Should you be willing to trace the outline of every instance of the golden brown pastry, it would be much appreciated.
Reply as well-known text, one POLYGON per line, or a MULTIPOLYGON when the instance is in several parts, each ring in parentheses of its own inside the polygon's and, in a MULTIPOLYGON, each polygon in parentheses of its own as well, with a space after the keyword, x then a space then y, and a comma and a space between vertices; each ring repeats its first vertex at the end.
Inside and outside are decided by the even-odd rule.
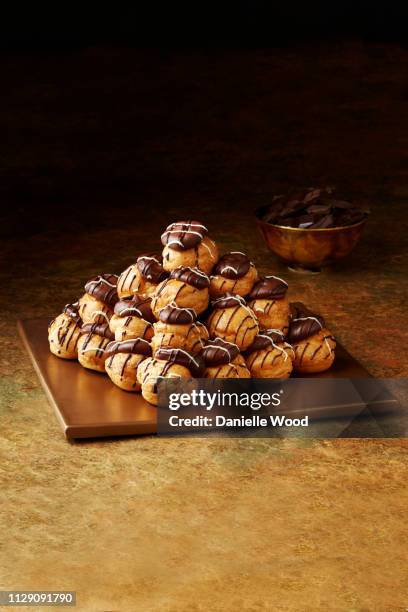
POLYGON ((218 248, 214 241, 207 236, 208 231, 206 227, 197 221, 179 221, 168 226, 160 238, 164 246, 163 253, 163 267, 169 271, 174 270, 180 267, 188 267, 197 268, 209 275, 219 258, 218 248))
POLYGON ((244 253, 238 252, 231 252, 222 256, 214 270, 214 274, 210 278, 210 293, 211 297, 220 297, 228 293, 235 295, 239 295, 244 297, 249 294, 258 277, 257 271, 254 265, 244 253))
POLYGON ((211 338, 219 337, 226 341, 237 345, 240 351, 244 351, 251 345, 259 331, 259 326, 256 318, 251 309, 246 306, 245 301, 241 296, 226 295, 226 296, 218 298, 212 302, 213 311, 208 319, 207 325, 209 332, 211 338))
POLYGON ((78 313, 78 303, 73 304, 68 304, 64 307, 63 312, 50 323, 48 329, 48 336, 50 351, 55 355, 64 359, 76 359, 78 354, 78 342, 81 332, 82 321, 78 313))
POLYGON ((95 324, 88 323, 81 326, 81 335, 78 342, 78 360, 83 367, 105 373, 106 347, 115 338, 107 323, 102 324, 94 323, 95 324))
POLYGON ((245 357, 247 365, 252 377, 257 378, 287 378, 291 375, 293 368, 293 362, 295 358, 295 354, 291 345, 285 341, 284 334, 279 330, 269 329, 260 332, 245 353, 245 357))
POLYGON ((158 349, 163 347, 182 348, 194 355, 200 352, 209 336, 207 329, 202 323, 198 322, 195 311, 189 308, 179 308, 174 304, 171 304, 160 310, 158 322, 154 323, 154 335, 151 342, 154 355, 158 349))
POLYGON ((250 373, 242 356, 239 352, 239 348, 234 344, 221 339, 221 338, 210 340, 200 354, 205 364, 204 378, 251 378, 250 373))
POLYGON ((334 337, 325 327, 324 319, 319 315, 313 313, 298 302, 291 304, 292 315, 288 335, 288 340, 292 345, 295 352, 294 368, 296 372, 307 374, 325 371, 330 368, 335 358, 335 352, 336 342, 334 337))
POLYGON ((105 352, 106 356, 105 369, 114 384, 127 391, 140 391, 141 386, 137 379, 137 370, 140 363, 152 354, 151 346, 145 339, 137 338, 138 339, 127 340, 119 342, 110 342, 107 347, 105 352))
POLYGON ((116 285, 118 277, 112 274, 104 274, 93 278, 88 281, 85 286, 85 294, 79 300, 79 315, 84 323, 108 323, 113 313, 114 306, 118 300, 116 285))
POLYGON ((135 295, 133 297, 120 300, 116 303, 113 315, 110 320, 110 329, 115 335, 115 340, 120 341, 130 339, 143 338, 149 340, 152 338, 154 330, 152 323, 156 320, 151 309, 151 297, 135 295))
POLYGON ((209 302, 209 286, 210 282, 208 276, 203 272, 195 268, 183 267, 172 271, 168 279, 164 280, 157 288, 152 300, 152 310, 157 319, 160 319, 160 310, 171 304, 175 304, 181 308, 191 308, 197 316, 207 309, 209 302))
POLYGON ((138 381, 141 385, 142 395, 151 404, 157 405, 157 383, 160 378, 183 378, 200 377, 204 370, 204 364, 202 360, 199 356, 193 356, 183 349, 161 348, 156 353, 154 357, 148 358, 139 365, 137 375, 138 381))
POLYGON ((118 279, 117 288, 118 295, 120 299, 131 297, 136 294, 151 296, 155 291, 158 284, 167 278, 168 274, 164 269, 160 261, 155 255, 145 254, 138 257, 136 263, 131 265, 125 270, 121 274, 118 279))
POLYGON ((272 275, 268 275, 257 281, 253 287, 247 298, 248 305, 254 312, 258 319, 261 329, 277 329, 282 331, 285 335, 289 329, 290 310, 290 306, 286 296, 288 285, 284 280, 272 275))

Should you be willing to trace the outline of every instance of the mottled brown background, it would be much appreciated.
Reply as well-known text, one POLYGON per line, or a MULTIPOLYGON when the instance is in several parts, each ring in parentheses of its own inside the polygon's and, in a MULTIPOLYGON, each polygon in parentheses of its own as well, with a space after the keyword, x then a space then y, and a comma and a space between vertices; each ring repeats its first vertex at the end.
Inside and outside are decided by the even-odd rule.
POLYGON ((403 440, 286 441, 268 440, 163 440, 152 437, 70 445, 65 441, 18 338, 15 325, 17 317, 50 316, 79 295, 84 281, 97 272, 121 272, 139 252, 158 248, 161 229, 175 218, 194 216, 206 223, 223 250, 234 247, 249 252, 261 270, 283 275, 290 284, 291 296, 321 310, 341 342, 376 376, 408 376, 406 285, 408 266, 407 212, 407 82, 408 50, 400 44, 347 42, 288 45, 266 50, 150 51, 105 45, 58 53, 10 54, 2 56, 1 130, 11 136, 1 142, 1 249, 4 266, 1 278, 0 433, 1 506, 0 588, 77 590, 79 610, 205 611, 210 610, 296 610, 403 611, 408 605, 406 510, 408 499, 406 483, 407 443, 403 440), (334 184, 347 196, 370 201, 373 213, 362 241, 348 260, 316 277, 293 276, 267 252, 254 226, 252 209, 292 185, 334 184))

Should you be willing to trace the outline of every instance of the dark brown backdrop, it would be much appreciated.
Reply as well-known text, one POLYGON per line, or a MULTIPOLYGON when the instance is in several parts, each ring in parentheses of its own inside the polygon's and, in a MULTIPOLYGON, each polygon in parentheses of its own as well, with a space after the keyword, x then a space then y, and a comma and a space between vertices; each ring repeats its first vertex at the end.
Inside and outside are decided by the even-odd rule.
POLYGON ((158 248, 161 229, 173 219, 193 216, 205 222, 222 247, 248 250, 261 268, 288 274, 264 248, 253 223, 253 208, 293 185, 335 184, 343 195, 369 201, 373 211, 366 233, 351 258, 315 280, 288 277, 294 294, 330 315, 345 344, 378 372, 402 373, 399 336, 406 333, 405 285, 407 270, 406 202, 408 197, 406 147, 408 117, 406 111, 408 50, 397 44, 354 42, 286 44, 272 49, 146 50, 117 46, 93 46, 62 52, 10 53, 3 56, 0 128, 9 136, 0 143, 2 164, 1 199, 3 206, 0 228, 5 269, 3 277, 3 311, 14 316, 49 315, 80 293, 84 281, 93 273, 123 270, 139 252, 158 248))

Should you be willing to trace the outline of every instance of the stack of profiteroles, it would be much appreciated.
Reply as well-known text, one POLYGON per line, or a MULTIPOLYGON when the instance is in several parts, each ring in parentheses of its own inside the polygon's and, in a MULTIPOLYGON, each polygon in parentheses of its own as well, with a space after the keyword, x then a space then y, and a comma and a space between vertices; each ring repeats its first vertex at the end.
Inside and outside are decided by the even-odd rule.
POLYGON ((77 359, 83 367, 105 373, 122 389, 141 393, 148 402, 157 404, 157 381, 163 378, 287 378, 294 372, 302 374, 317 373, 329 369, 334 360, 336 343, 322 317, 299 303, 290 303, 287 297, 288 285, 283 279, 273 275, 260 276, 255 265, 244 252, 234 251, 220 255, 216 243, 209 237, 207 227, 196 221, 179 221, 168 226, 161 236, 163 248, 161 257, 154 254, 142 254, 121 275, 103 274, 91 279, 84 285, 85 292, 77 302, 66 305, 62 313, 49 324, 49 346, 53 354, 64 359, 77 359))

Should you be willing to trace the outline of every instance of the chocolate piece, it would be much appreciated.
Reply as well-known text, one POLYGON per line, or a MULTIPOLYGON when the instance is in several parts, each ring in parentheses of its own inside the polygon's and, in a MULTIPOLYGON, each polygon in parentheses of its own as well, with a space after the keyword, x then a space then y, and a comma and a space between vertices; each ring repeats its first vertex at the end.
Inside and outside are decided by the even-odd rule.
POLYGON ((107 323, 100 324, 96 323, 88 323, 81 326, 81 334, 93 334, 98 335, 112 340, 116 339, 113 333, 110 329, 107 323))
POLYGON ((136 294, 131 298, 122 299, 115 304, 114 312, 117 316, 122 317, 133 316, 138 317, 148 322, 152 323, 156 321, 156 320, 151 309, 151 297, 143 297, 136 294))
POLYGON ((222 309, 234 307, 241 305, 245 306, 246 304, 245 299, 238 295, 233 295, 228 293, 214 300, 211 304, 214 309, 222 309))
POLYGON ((313 225, 314 221, 314 217, 309 214, 305 214, 307 215, 301 215, 301 216, 297 218, 297 226, 302 229, 305 229, 313 225))
POLYGON ((88 294, 101 301, 111 308, 113 308, 119 298, 117 294, 116 288, 118 277, 117 275, 109 274, 103 274, 89 280, 85 285, 85 290, 88 294))
POLYGON ((319 218, 312 223, 310 227, 313 229, 321 229, 326 228, 333 227, 334 223, 334 217, 332 214, 328 214, 321 217, 319 218))
POLYGON ((279 330, 272 329, 262 330, 262 332, 256 336, 253 342, 250 346, 245 352, 246 356, 250 354, 257 351, 273 348, 275 343, 281 343, 285 341, 285 337, 283 333, 279 330))
POLYGON ((303 340, 319 332, 324 327, 325 323, 323 317, 311 311, 302 304, 298 303, 291 303, 291 319, 287 336, 288 343, 294 344, 303 340))
POLYGON ((211 367, 230 363, 238 356, 239 352, 238 346, 232 343, 225 341, 220 338, 217 338, 208 342, 201 352, 200 355, 204 360, 206 366, 211 367))
POLYGON ((306 209, 309 214, 327 214, 331 209, 331 208, 330 204, 326 203, 321 203, 323 204, 317 203, 319 204, 313 204, 311 205, 306 209))
POLYGON ((186 367, 194 377, 200 377, 204 373, 205 365, 203 359, 199 356, 193 356, 183 349, 177 348, 159 348, 155 354, 155 358, 164 361, 186 367))
POLYGON ((63 309, 63 313, 64 313, 72 319, 74 320, 77 325, 81 326, 82 324, 82 320, 78 313, 79 305, 77 301, 76 303, 70 304, 66 304, 63 309))
POLYGON ((151 282, 155 284, 158 284, 170 275, 164 269, 162 265, 158 259, 153 255, 145 254, 138 257, 137 262, 137 267, 142 277, 151 282))
POLYGON ((248 271, 250 267, 250 260, 244 253, 238 252, 231 252, 222 256, 216 265, 214 273, 228 279, 234 280, 243 277, 248 271))
POLYGON ((298 201, 296 200, 289 203, 288 203, 284 206, 283 207, 280 212, 280 217, 284 218, 293 216, 301 213, 305 209, 306 205, 304 201, 298 201))
POLYGON ((280 278, 272 275, 268 275, 257 281, 253 287, 247 298, 248 300, 265 299, 282 299, 284 298, 288 288, 288 284, 280 278))
POLYGON ((280 203, 281 196, 276 196, 272 198, 272 205, 263 208, 263 212, 260 218, 265 222, 273 224, 279 219, 280 215, 280 206, 279 201, 280 203))
POLYGON ((152 349, 150 343, 145 340, 140 338, 130 340, 110 342, 105 350, 108 355, 114 355, 120 353, 139 354, 148 357, 152 355, 152 349))
POLYGON ((315 189, 311 189, 307 190, 303 197, 303 203, 307 203, 318 200, 319 198, 328 193, 331 193, 331 189, 329 188, 325 190, 320 188, 315 189))
POLYGON ((191 308, 181 308, 170 304, 160 310, 159 317, 162 322, 169 324, 179 324, 181 325, 194 323, 197 317, 196 312, 191 308))
POLYGON ((190 220, 188 221, 181 221, 170 224, 161 236, 161 241, 163 245, 166 245, 173 250, 180 251, 191 249, 197 246, 208 232, 208 229, 197 221, 190 220))
POLYGON ((170 272, 170 278, 179 280, 195 287, 198 289, 202 289, 210 287, 210 281, 208 277, 205 273, 201 271, 196 268, 184 267, 180 267, 170 272))

